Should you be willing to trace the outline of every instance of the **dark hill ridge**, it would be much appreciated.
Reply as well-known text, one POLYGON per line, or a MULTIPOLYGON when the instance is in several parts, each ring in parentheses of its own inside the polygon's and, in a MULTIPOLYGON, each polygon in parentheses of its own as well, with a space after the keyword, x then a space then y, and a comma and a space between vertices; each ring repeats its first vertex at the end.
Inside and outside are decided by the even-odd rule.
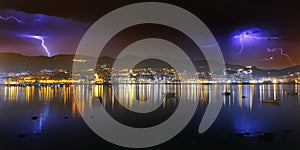
MULTIPOLYGON (((50 57, 42 56, 25 56, 20 54, 12 53, 0 53, 0 72, 17 72, 24 71, 37 72, 43 69, 57 69, 72 70, 74 55, 58 55, 50 57)), ((114 60, 113 58, 107 57, 101 57, 99 63, 104 64, 102 63, 113 64, 114 60)), ((80 58, 88 60, 92 58, 93 57, 85 56, 79 56, 80 58)))
MULTIPOLYGON (((57 55, 52 57, 38 56, 25 56, 20 54, 12 53, 0 53, 0 72, 16 72, 25 71, 36 72, 46 68, 47 69, 59 69, 72 70, 74 55, 57 55)), ((263 76, 267 74, 272 75, 283 75, 289 73, 300 72, 300 65, 278 70, 265 70, 257 68, 253 69, 256 76, 263 76)), ((146 67, 161 68, 162 63, 155 63, 158 61, 154 59, 144 60, 143 63, 139 63, 136 67, 146 67)), ((193 62, 197 70, 203 72, 208 72, 209 70, 206 60, 197 60, 193 62)), ((114 58, 103 56, 98 61, 99 64, 108 64, 112 66, 115 60, 114 58)), ((234 69, 240 68, 243 66, 237 65, 226 64, 227 67, 234 69)), ((80 56, 80 58, 85 59, 90 59, 93 57, 85 56, 80 56)), ((134 60, 139 56, 127 56, 134 60)), ((162 66, 166 67, 169 65, 165 64, 162 66)), ((211 62, 214 63, 219 63, 217 62, 211 62)))
POLYGON ((39 56, 26 56, 18 54, 10 53, 0 53, 0 72, 14 72, 27 71, 36 72, 41 70, 42 69, 47 68, 51 69, 56 68, 60 68, 69 70, 71 68, 73 61, 72 61, 74 57, 73 55, 59 55, 51 57, 39 56))

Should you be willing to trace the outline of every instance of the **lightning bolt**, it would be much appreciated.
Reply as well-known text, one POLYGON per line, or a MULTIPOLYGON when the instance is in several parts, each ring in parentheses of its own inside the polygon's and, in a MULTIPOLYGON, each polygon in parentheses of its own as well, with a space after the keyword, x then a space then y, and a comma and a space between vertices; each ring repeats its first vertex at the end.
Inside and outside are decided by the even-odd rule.
POLYGON ((244 48, 243 39, 242 35, 238 36, 240 37, 235 36, 234 38, 239 38, 240 44, 241 44, 241 48, 237 55, 240 55, 243 51, 244 48))
POLYGON ((275 48, 273 49, 267 48, 267 52, 275 52, 276 50, 280 51, 280 54, 281 56, 285 56, 289 61, 292 65, 297 65, 293 63, 291 57, 290 59, 289 55, 284 53, 282 48, 275 48))
POLYGON ((241 47, 240 51, 236 54, 239 55, 243 52, 244 48, 244 39, 248 39, 263 40, 275 40, 279 38, 277 37, 263 37, 251 35, 251 34, 247 32, 243 32, 239 35, 237 35, 232 38, 238 39, 239 39, 239 40, 241 47))
MULTIPOLYGON (((36 39, 41 41, 41 47, 42 45, 44 52, 48 55, 46 56, 51 57, 51 55, 46 45, 45 44, 45 37, 37 35, 21 35, 24 37, 29 38, 36 39)), ((24 23, 24 21, 19 19, 16 17, 12 16, 6 17, 0 16, 0 20, 9 21, 7 20, 12 20, 18 23, 24 23)), ((41 22, 41 20, 39 19, 35 19, 35 22, 41 22)))
POLYGON ((0 16, 0 19, 3 20, 8 21, 9 20, 13 20, 17 22, 17 23, 21 23, 25 22, 13 16, 5 17, 0 16))
MULTIPOLYGON (((280 38, 278 37, 273 37, 257 36, 253 35, 253 33, 246 32, 242 32, 242 33, 233 37, 233 38, 238 39, 239 39, 239 42, 241 46, 240 51, 236 54, 239 55, 244 51, 244 40, 246 39, 263 40, 276 40, 280 38)), ((280 51, 281 56, 283 56, 287 58, 292 65, 297 65, 293 63, 291 57, 290 59, 289 55, 284 53, 282 48, 275 48, 273 49, 267 48, 267 52, 274 52, 278 50, 279 51, 280 51)), ((269 61, 274 59, 274 57, 270 57, 270 58, 261 59, 261 61, 269 61)))
POLYGON ((273 57, 268 58, 260 59, 262 61, 268 61, 273 60, 273 57))
POLYGON ((44 38, 46 37, 35 35, 23 35, 24 37, 40 40, 41 42, 41 46, 43 47, 44 51, 45 52, 46 52, 48 57, 51 57, 51 55, 46 45, 45 46, 45 42, 44 38))

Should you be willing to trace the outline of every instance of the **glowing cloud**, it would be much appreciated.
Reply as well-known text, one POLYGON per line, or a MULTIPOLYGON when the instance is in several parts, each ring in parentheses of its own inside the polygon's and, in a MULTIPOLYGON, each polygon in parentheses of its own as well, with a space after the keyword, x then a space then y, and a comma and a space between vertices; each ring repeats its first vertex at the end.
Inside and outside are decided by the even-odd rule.
POLYGON ((241 47, 240 51, 236 54, 239 55, 243 52, 244 48, 244 41, 247 39, 262 40, 275 40, 279 38, 277 37, 270 37, 256 36, 252 33, 246 32, 248 31, 243 31, 245 32, 240 33, 242 34, 236 35, 232 38, 238 39, 239 39, 239 40, 241 47))
MULTIPOLYGON (((245 46, 245 42, 249 42, 259 40, 276 40, 280 38, 278 37, 272 37, 264 36, 260 36, 258 32, 260 31, 252 30, 246 30, 237 35, 233 36, 234 39, 238 39, 241 46, 240 51, 236 54, 239 55, 244 51, 245 46)), ((289 55, 283 52, 283 48, 276 48, 270 49, 272 48, 267 48, 266 52, 271 52, 280 51, 280 55, 286 57, 292 65, 296 65, 292 62, 292 60, 289 55)), ((272 57, 263 59, 260 59, 260 61, 269 61, 274 60, 274 59, 273 55, 272 57)))

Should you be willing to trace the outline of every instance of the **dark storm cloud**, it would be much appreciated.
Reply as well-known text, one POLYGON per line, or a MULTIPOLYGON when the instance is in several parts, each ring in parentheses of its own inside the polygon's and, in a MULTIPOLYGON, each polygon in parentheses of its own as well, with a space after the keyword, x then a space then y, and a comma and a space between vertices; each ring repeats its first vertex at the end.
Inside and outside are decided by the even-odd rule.
POLYGON ((0 51, 18 52, 29 55, 44 55, 41 45, 39 40, 25 37, 21 35, 36 35, 45 37, 45 44, 49 47, 52 55, 59 54, 74 53, 77 46, 82 36, 89 27, 91 25, 70 19, 62 18, 54 16, 50 16, 42 14, 35 14, 25 13, 20 11, 10 10, 0 10, 1 16, 6 17, 13 16, 22 21, 20 23, 13 19, 5 20, 0 20, 0 51))
MULTIPOLYGON (((288 0, 283 1, 259 0, 206 0, 202 1, 190 0, 163 0, 162 2, 173 4, 188 10, 200 18, 209 28, 215 36, 225 56, 225 60, 229 63, 236 63, 245 64, 249 62, 256 62, 260 59, 267 58, 272 54, 277 55, 278 51, 272 53, 268 53, 264 50, 268 47, 276 48, 279 47, 284 48, 285 53, 289 54, 295 63, 300 63, 298 57, 300 53, 299 51, 300 15, 299 6, 296 1, 288 0), (277 36, 282 38, 276 41, 267 41, 261 45, 249 45, 252 43, 247 43, 248 51, 240 56, 237 56, 236 53, 239 49, 239 45, 232 42, 232 36, 236 33, 248 28, 257 28, 261 29, 260 33, 267 33, 267 36, 277 36)), ((80 38, 87 28, 98 19, 107 13, 113 10, 126 5, 139 2, 145 2, 141 0, 72 0, 5 0, 0 2, 0 9, 5 10, 9 9, 14 10, 27 20, 32 21, 24 26, 10 22, 3 28, 3 21, 0 26, 3 43, 8 43, 22 32, 28 34, 42 34, 47 36, 47 44, 58 53, 68 53, 75 50, 80 38), (43 22, 33 21, 37 18, 41 18, 43 22)), ((22 40, 18 40, 19 44, 14 43, 14 47, 18 47, 18 50, 21 50, 20 45, 24 45, 24 42, 30 45, 39 44, 28 38, 27 41, 22 40)), ((262 61, 257 64, 263 66, 262 61)), ((11 49, 11 47, 6 48, 11 49)))

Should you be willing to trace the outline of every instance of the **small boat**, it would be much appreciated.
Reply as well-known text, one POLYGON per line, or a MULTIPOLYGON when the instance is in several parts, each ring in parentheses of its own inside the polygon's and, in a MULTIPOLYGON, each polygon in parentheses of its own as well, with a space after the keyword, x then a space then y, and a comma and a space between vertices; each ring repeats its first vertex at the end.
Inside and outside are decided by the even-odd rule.
POLYGON ((288 95, 298 95, 298 93, 296 92, 291 91, 293 92, 287 92, 288 95))
POLYGON ((278 103, 280 101, 277 99, 268 99, 264 100, 261 100, 262 103, 278 103))
POLYGON ((165 98, 169 99, 176 98, 176 93, 174 93, 168 92, 170 93, 165 93, 163 94, 165 98))
POLYGON ((223 93, 224 95, 229 96, 231 93, 228 91, 227 91, 223 93))

